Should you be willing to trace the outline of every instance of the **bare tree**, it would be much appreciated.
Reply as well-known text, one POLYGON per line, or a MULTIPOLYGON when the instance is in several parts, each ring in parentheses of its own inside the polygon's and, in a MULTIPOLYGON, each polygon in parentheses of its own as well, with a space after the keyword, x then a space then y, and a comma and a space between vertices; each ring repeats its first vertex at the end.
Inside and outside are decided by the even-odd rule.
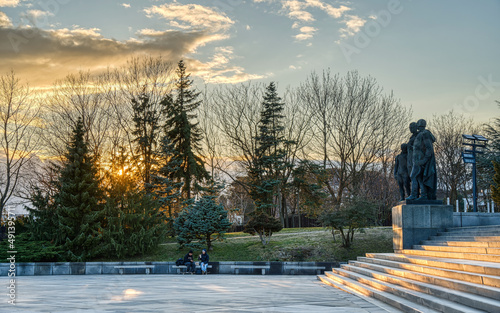
POLYGON ((245 84, 221 86, 215 89, 212 94, 213 103, 217 126, 223 137, 221 148, 225 151, 224 156, 228 159, 220 166, 219 170, 229 177, 233 181, 239 183, 249 192, 247 185, 240 180, 236 180, 237 176, 246 176, 246 170, 252 163, 255 158, 256 144, 256 137, 258 133, 258 125, 260 118, 260 113, 262 97, 264 88, 264 84, 259 84, 243 83, 245 84))
POLYGON ((458 199, 459 194, 465 195, 467 190, 467 184, 470 179, 468 170, 462 159, 461 154, 463 149, 462 142, 462 134, 475 134, 478 130, 478 126, 474 122, 472 118, 467 118, 460 114, 451 111, 443 115, 435 115, 429 124, 429 128, 436 137, 435 152, 439 180, 438 181, 438 187, 444 191, 446 197, 450 198, 452 204, 458 199))
POLYGON ((101 94, 101 89, 97 80, 88 72, 81 71, 76 74, 70 74, 63 79, 55 83, 52 94, 46 101, 46 112, 44 112, 45 127, 44 136, 46 146, 49 150, 48 153, 58 156, 63 155, 72 131, 80 117, 83 121, 86 134, 86 139, 93 155, 102 156, 111 130, 112 120, 112 114, 110 105, 101 94))
POLYGON ((331 74, 329 70, 325 70, 321 76, 313 72, 300 87, 300 95, 308 106, 313 117, 312 122, 315 135, 310 146, 312 158, 320 159, 325 171, 329 172, 328 179, 324 183, 330 195, 333 206, 342 203, 344 197, 348 194, 352 195, 359 192, 368 171, 377 171, 381 169, 387 173, 389 166, 388 155, 392 156, 407 127, 403 126, 409 122, 411 111, 404 108, 391 93, 386 95, 373 77, 362 77, 355 71, 349 72, 343 77, 331 74))
POLYGON ((9 199, 15 194, 19 187, 26 178, 26 174, 25 168, 30 162, 38 146, 38 138, 36 125, 40 107, 36 105, 29 88, 21 84, 20 80, 15 75, 13 71, 0 77, 0 145, 1 149, 0 154, 0 220, 9 199))
POLYGON ((203 100, 200 106, 197 110, 197 117, 200 129, 203 135, 202 147, 202 151, 196 151, 205 158, 205 164, 209 166, 209 172, 213 180, 223 180, 219 169, 224 168, 224 159, 221 148, 222 144, 222 135, 218 126, 218 121, 214 103, 212 98, 206 88, 202 94, 203 100))

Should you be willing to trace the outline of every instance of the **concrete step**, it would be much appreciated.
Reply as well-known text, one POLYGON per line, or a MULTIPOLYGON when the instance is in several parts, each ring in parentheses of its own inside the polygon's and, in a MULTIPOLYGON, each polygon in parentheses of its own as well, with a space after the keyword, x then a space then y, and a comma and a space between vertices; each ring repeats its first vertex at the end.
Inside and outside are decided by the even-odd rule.
MULTIPOLYGON (((356 266, 355 264, 351 264, 347 265, 342 265, 341 268, 346 271, 355 273, 361 275, 383 282, 399 286, 435 297, 454 302, 479 310, 490 312, 500 312, 500 301, 487 298, 468 292, 464 292, 431 284, 395 276, 390 274, 383 273, 369 269, 356 266)), ((350 273, 349 277, 355 279, 350 273)))
MULTIPOLYGON (((385 282, 356 273, 342 269, 335 268, 333 271, 333 275, 340 275, 351 279, 363 284, 382 291, 387 292, 399 297, 440 312, 452 313, 467 312, 471 313, 482 312, 485 312, 468 306, 417 291, 401 286, 385 282)), ((331 278, 331 273, 327 272, 326 275, 331 278)))
POLYGON ((500 255, 500 248, 477 247, 455 247, 451 246, 419 245, 414 245, 412 249, 418 250, 433 251, 448 252, 452 252, 463 253, 463 252, 479 254, 489 254, 500 255))
POLYGON ((500 248, 500 241, 495 241, 489 242, 483 241, 479 242, 473 241, 445 241, 431 240, 422 241, 423 245, 444 246, 467 247, 481 247, 500 248))
POLYGON ((497 300, 500 299, 500 288, 497 288, 484 285, 471 283, 463 280, 436 276, 423 272, 414 271, 397 267, 396 262, 386 261, 384 265, 367 262, 355 261, 350 261, 349 264, 354 266, 392 275, 425 283, 439 286, 459 291, 467 292, 497 300))
POLYGON ((405 249, 405 250, 398 251, 403 254, 412 255, 416 255, 434 257, 438 258, 455 259, 463 259, 479 261, 490 262, 500 262, 500 255, 490 254, 469 253, 465 252, 449 252, 433 251, 421 250, 405 249))
POLYGON ((480 231, 482 230, 468 230, 470 231, 465 231, 457 232, 459 231, 451 232, 438 232, 437 235, 440 236, 500 236, 500 230, 495 231, 491 230, 486 231, 486 230, 480 231))
POLYGON ((432 236, 431 235, 430 240, 444 241, 477 241, 481 242, 484 241, 488 242, 493 241, 500 241, 500 236, 457 236, 459 235, 448 233, 450 234, 439 236, 432 236))
POLYGON ((325 272, 325 275, 319 275, 317 279, 328 285, 350 293, 370 297, 376 299, 394 307, 399 310, 406 313, 437 313, 438 311, 430 309, 422 305, 417 304, 407 300, 362 284, 348 278, 335 275, 325 272))
POLYGON ((392 267, 404 269, 452 279, 457 279, 472 283, 485 285, 495 287, 500 287, 500 267, 498 263, 478 262, 472 262, 465 260, 447 260, 435 258, 413 256, 398 254, 388 254, 379 253, 375 254, 367 254, 367 257, 358 257, 359 261, 372 263, 392 267))
POLYGON ((468 231, 473 230, 471 231, 482 230, 488 231, 491 230, 496 230, 500 231, 500 225, 489 225, 487 226, 477 226, 463 227, 459 227, 447 228, 446 231, 451 232, 457 232, 468 231))

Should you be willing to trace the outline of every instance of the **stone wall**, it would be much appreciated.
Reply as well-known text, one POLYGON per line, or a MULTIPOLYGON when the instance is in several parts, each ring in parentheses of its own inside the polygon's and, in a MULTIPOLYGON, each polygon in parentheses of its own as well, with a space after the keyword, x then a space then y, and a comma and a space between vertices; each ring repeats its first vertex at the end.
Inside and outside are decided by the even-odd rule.
POLYGON ((491 213, 469 212, 453 212, 453 227, 460 227, 481 226, 496 225, 500 225, 500 213, 491 213))
MULTIPOLYGON (((66 275, 96 275, 119 274, 119 269, 113 267, 119 265, 152 265, 151 274, 177 274, 177 269, 173 268, 176 262, 59 262, 40 262, 36 263, 15 263, 16 276, 66 275)), ((322 273, 340 265, 338 262, 209 262, 212 267, 209 271, 212 274, 235 274, 235 269, 231 266, 244 265, 265 265, 270 267, 265 274, 276 275, 316 275, 317 271, 308 267, 317 266, 326 268, 320 272, 322 273), (291 267, 298 267, 292 270, 291 267)), ((261 275, 261 269, 239 269, 239 274, 256 275, 261 275)), ((11 263, 0 263, 0 276, 7 276, 11 263)), ((137 269, 124 269, 124 274, 145 274, 145 268, 139 268, 137 269)))

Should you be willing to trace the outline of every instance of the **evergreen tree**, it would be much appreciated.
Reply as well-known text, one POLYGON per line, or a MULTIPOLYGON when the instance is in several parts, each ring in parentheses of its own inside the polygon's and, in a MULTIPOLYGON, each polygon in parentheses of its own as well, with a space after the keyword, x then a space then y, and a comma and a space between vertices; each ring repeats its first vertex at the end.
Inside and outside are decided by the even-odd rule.
POLYGON ((198 189, 198 183, 209 178, 209 175, 204 166, 203 159, 195 153, 200 150, 200 143, 202 139, 202 133, 197 123, 191 121, 197 117, 194 113, 201 103, 201 100, 196 100, 201 93, 193 91, 192 86, 193 82, 190 78, 190 74, 186 74, 186 68, 183 61, 181 60, 176 71, 178 78, 176 84, 176 95, 174 99, 164 99, 163 103, 167 109, 166 135, 172 144, 173 148, 173 154, 170 161, 177 166, 170 166, 177 169, 169 174, 169 178, 176 182, 183 182, 182 193, 184 199, 190 199, 192 196, 192 188, 198 189))
POLYGON ((103 238, 106 255, 120 259, 129 256, 142 255, 157 247, 166 234, 167 228, 164 215, 160 211, 160 206, 157 200, 154 199, 152 194, 138 187, 132 171, 129 171, 126 166, 129 162, 128 158, 122 149, 119 155, 115 156, 111 161, 112 166, 110 171, 107 175, 111 185, 107 188, 107 196, 105 208, 105 214, 106 218, 103 227, 103 238))
POLYGON ((225 233, 232 224, 227 217, 227 213, 222 204, 219 204, 215 201, 217 196, 215 191, 219 187, 213 186, 211 188, 212 191, 204 195, 197 201, 191 204, 182 211, 174 223, 174 227, 177 234, 177 240, 181 246, 187 246, 199 248, 206 246, 208 250, 212 250, 212 242, 215 240, 223 240, 225 233), (193 244, 194 239, 199 241, 193 244))
MULTIPOLYGON (((259 124, 258 136, 256 138, 256 144, 255 157, 248 171, 251 182, 250 187, 250 194, 255 203, 256 211, 250 215, 251 217, 246 226, 244 231, 253 234, 258 233, 262 243, 265 245, 269 242, 272 233, 281 230, 283 224, 274 217, 277 213, 276 206, 281 203, 283 189, 285 185, 284 171, 289 167, 293 166, 286 161, 285 146, 293 143, 286 140, 284 136, 284 125, 283 118, 284 104, 277 93, 276 85, 272 81, 266 89, 262 105, 261 118, 259 124)), ((283 210, 279 210, 279 213, 283 220, 283 210)))
POLYGON ((25 207, 30 213, 28 226, 30 230, 31 239, 36 240, 40 240, 53 241, 57 234, 57 230, 58 218, 56 214, 56 206, 55 206, 52 198, 48 195, 44 194, 40 188, 35 188, 32 195, 29 197, 33 208, 25 207))
POLYGON ((171 160, 174 154, 174 148, 168 137, 162 137, 161 147, 157 158, 159 165, 159 167, 152 176, 152 188, 156 198, 158 199, 162 211, 166 216, 168 227, 168 235, 174 236, 173 223, 175 214, 179 212, 181 208, 180 194, 180 190, 183 184, 174 182, 169 178, 172 173, 178 170, 180 164, 179 159, 175 160, 171 160))
POLYGON ((296 196, 296 204, 297 212, 299 215, 299 219, 301 214, 306 213, 311 216, 315 216, 319 214, 319 210, 323 210, 322 205, 326 197, 326 195, 322 187, 322 181, 324 181, 327 174, 321 165, 315 164, 314 162, 307 160, 303 160, 294 168, 292 173, 293 179, 289 184, 291 189, 296 196))
POLYGON ((64 163, 61 171, 58 183, 60 189, 55 198, 58 231, 55 243, 63 247, 66 259, 70 261, 84 261, 100 255, 102 251, 101 242, 102 242, 101 227, 104 194, 100 186, 100 180, 94 158, 90 155, 87 143, 84 139, 85 133, 82 120, 79 119, 73 133, 72 139, 68 145, 64 163))
POLYGON ((283 117, 284 104, 278 95, 274 82, 271 82, 267 88, 262 105, 261 117, 259 125, 258 135, 256 138, 257 147, 255 153, 256 157, 249 171, 252 181, 252 190, 251 194, 256 204, 256 208, 264 211, 271 215, 275 215, 275 205, 274 196, 279 194, 279 188, 282 181, 282 174, 285 167, 285 156, 284 145, 286 141, 283 134, 284 129, 283 122, 283 117))
MULTIPOLYGON (((135 137, 133 141, 137 144, 136 151, 138 155, 136 162, 139 166, 142 177, 145 184, 149 184, 151 172, 155 162, 154 156, 156 143, 161 130, 160 119, 161 115, 165 112, 156 108, 150 100, 148 96, 141 94, 138 100, 132 98, 134 129, 132 133, 135 137)), ((161 102, 165 103, 169 101, 168 98, 161 102)))

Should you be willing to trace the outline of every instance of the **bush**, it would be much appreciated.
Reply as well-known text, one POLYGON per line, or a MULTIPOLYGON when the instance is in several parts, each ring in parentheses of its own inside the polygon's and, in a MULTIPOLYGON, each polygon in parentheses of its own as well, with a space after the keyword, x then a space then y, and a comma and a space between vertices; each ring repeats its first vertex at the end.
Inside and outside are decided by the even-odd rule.
POLYGON ((280 221, 264 212, 260 210, 258 210, 249 214, 251 218, 250 219, 245 226, 244 232, 253 235, 258 234, 262 244, 265 246, 270 242, 271 237, 274 232, 278 232, 282 229, 282 225, 280 221))
POLYGON ((15 258, 16 256, 16 262, 54 262, 61 261, 61 255, 63 251, 61 248, 50 242, 46 241, 30 240, 30 233, 23 233, 16 236, 13 241, 8 239, 5 239, 0 242, 0 259, 5 260, 10 257, 9 251, 13 250, 16 251, 15 258), (13 244, 13 249, 11 249, 10 244, 13 244))
POLYGON ((330 210, 325 211, 321 214, 319 219, 325 227, 331 227, 333 237, 334 235, 334 230, 338 230, 340 232, 342 240, 342 246, 347 248, 350 247, 354 239, 354 232, 374 224, 376 216, 375 212, 376 204, 363 198, 356 197, 348 200, 345 203, 330 210))

